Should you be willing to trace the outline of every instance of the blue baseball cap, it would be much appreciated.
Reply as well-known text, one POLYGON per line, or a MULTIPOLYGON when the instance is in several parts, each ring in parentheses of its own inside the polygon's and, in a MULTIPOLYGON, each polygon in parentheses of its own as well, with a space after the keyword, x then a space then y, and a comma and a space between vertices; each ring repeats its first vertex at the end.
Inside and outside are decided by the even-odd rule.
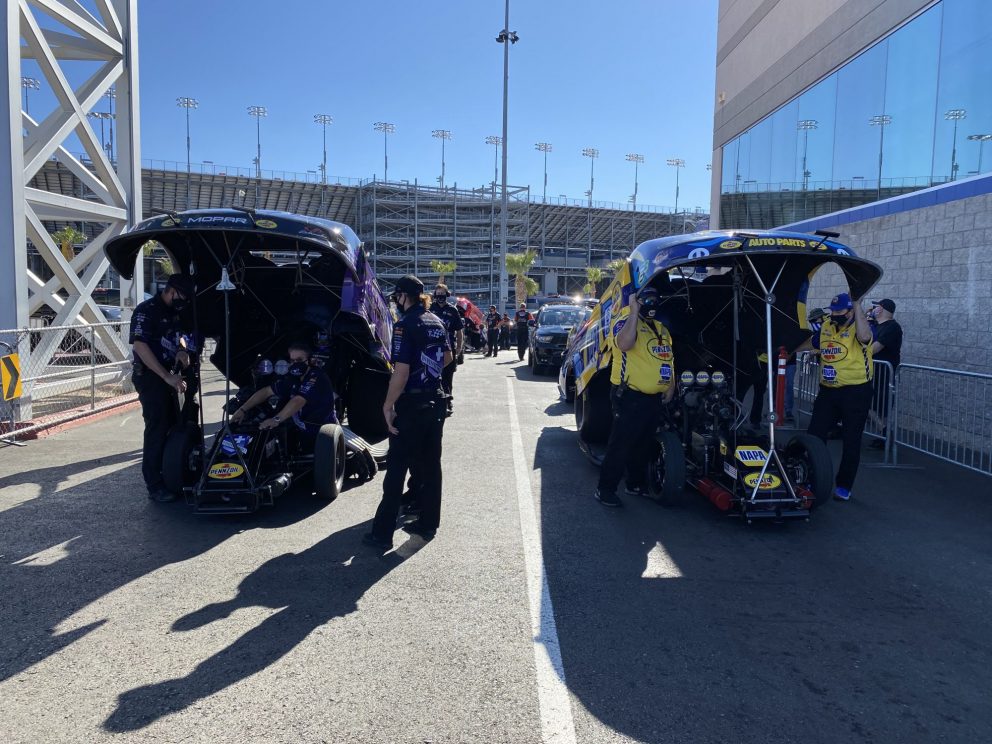
POLYGON ((849 294, 847 293, 840 293, 832 299, 829 307, 832 313, 833 312, 845 311, 853 309, 853 303, 849 294))

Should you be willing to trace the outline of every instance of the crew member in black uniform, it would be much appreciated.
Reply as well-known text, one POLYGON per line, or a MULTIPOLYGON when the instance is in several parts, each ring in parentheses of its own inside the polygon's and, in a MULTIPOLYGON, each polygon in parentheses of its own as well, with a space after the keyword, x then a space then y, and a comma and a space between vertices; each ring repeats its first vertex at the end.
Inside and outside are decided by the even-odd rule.
POLYGON ((500 348, 503 350, 510 350, 511 346, 510 337, 510 332, 511 320, 508 314, 504 313, 502 317, 500 332, 500 348))
MULTIPOLYGON (((433 303, 430 311, 439 318, 448 332, 449 345, 456 361, 463 350, 464 340, 464 321, 458 309, 448 303, 450 292, 447 286, 443 284, 437 284, 433 292, 433 303)), ((449 415, 452 411, 453 389, 453 377, 458 364, 446 365, 442 375, 442 382, 444 390, 447 396, 447 411, 449 415)))
POLYGON ((496 357, 499 349, 499 338, 502 321, 502 316, 498 313, 495 305, 491 305, 486 316, 487 340, 488 349, 486 356, 496 357))
POLYGON ((526 304, 522 302, 519 306, 519 309, 515 312, 514 319, 515 324, 518 359, 522 361, 528 348, 530 323, 534 320, 532 314, 527 311, 526 304))
POLYGON ((383 408, 384 417, 390 433, 386 475, 383 484, 383 496, 374 519, 371 532, 363 538, 364 542, 380 549, 390 549, 400 508, 404 482, 411 466, 415 465, 419 481, 420 518, 404 526, 403 530, 429 540, 434 537, 440 520, 442 476, 441 461, 443 425, 445 414, 445 398, 442 386, 442 369, 453 362, 447 331, 441 321, 427 310, 427 298, 423 296, 423 283, 413 275, 407 275, 397 282, 393 297, 402 316, 393 329, 391 360, 394 366, 383 408))
POLYGON ((313 447, 320 429, 326 423, 337 423, 332 384, 322 368, 314 364, 312 349, 306 343, 293 343, 288 348, 290 364, 287 374, 276 379, 273 383, 258 390, 239 408, 231 415, 231 422, 239 423, 248 411, 275 396, 286 402, 275 415, 266 419, 259 424, 259 429, 270 429, 291 420, 294 439, 309 449, 313 447))
POLYGON ((168 280, 165 288, 154 297, 139 304, 132 315, 129 342, 133 347, 133 383, 141 405, 144 422, 142 473, 150 499, 161 502, 173 501, 178 496, 166 490, 162 474, 163 453, 169 429, 178 421, 179 407, 178 395, 186 390, 186 383, 176 368, 190 365, 190 354, 180 346, 180 311, 193 298, 195 289, 191 278, 180 274, 173 274, 168 280))

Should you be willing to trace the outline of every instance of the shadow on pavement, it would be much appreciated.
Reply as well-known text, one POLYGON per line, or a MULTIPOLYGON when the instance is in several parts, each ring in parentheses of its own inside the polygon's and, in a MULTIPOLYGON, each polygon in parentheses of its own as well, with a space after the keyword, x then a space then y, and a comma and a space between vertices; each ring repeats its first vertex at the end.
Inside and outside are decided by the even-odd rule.
POLYGON ((106 621, 102 620, 58 635, 58 626, 83 608, 122 587, 169 564, 185 561, 205 552, 241 531, 285 526, 309 517, 327 504, 304 493, 288 492, 274 507, 247 517, 204 518, 193 515, 185 503, 159 504, 147 500, 140 475, 140 450, 58 466, 23 471, 0 479, 0 489, 16 484, 38 484, 39 494, 0 512, 0 583, 3 599, 0 609, 0 682, 61 651, 106 621), (88 470, 105 465, 118 465, 129 460, 138 461, 107 474, 56 490, 73 478, 82 478, 88 470))
POLYGON ((234 599, 206 606, 177 620, 172 629, 177 632, 189 631, 226 617, 242 607, 266 607, 276 609, 275 613, 221 651, 201 663, 187 676, 133 689, 121 695, 116 709, 103 725, 111 732, 135 731, 170 713, 185 709, 199 701, 266 668, 287 654, 312 632, 332 619, 355 611, 359 600, 369 588, 426 544, 418 538, 410 539, 393 552, 383 556, 361 543, 361 536, 371 526, 368 522, 350 527, 333 534, 301 553, 288 553, 267 561, 242 582, 234 599))
POLYGON ((664 508, 650 501, 627 497, 623 509, 605 509, 592 498, 598 472, 578 451, 575 432, 549 426, 538 437, 535 464, 541 475, 542 543, 567 684, 583 708, 613 730, 640 741, 734 742, 967 741, 987 739, 992 719, 985 692, 992 687, 992 652, 987 623, 992 603, 986 590, 992 580, 987 529, 992 513, 987 480, 961 471, 928 470, 923 484, 920 471, 863 471, 858 477, 863 500, 825 506, 811 521, 748 528, 722 515, 695 494, 683 508, 664 508), (948 476, 962 485, 960 492, 933 497, 948 476))

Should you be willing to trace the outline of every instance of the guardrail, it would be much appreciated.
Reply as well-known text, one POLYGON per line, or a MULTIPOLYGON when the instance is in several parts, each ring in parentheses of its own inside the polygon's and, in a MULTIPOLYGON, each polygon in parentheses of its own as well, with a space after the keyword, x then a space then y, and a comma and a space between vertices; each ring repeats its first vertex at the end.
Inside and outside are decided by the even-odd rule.
POLYGON ((0 421, 7 421, 6 425, 0 424, 0 440, 8 440, 100 410, 136 400, 131 381, 131 363, 127 342, 129 322, 97 323, 0 330, 0 342, 18 352, 20 358, 21 396, 9 401, 0 401, 0 421))

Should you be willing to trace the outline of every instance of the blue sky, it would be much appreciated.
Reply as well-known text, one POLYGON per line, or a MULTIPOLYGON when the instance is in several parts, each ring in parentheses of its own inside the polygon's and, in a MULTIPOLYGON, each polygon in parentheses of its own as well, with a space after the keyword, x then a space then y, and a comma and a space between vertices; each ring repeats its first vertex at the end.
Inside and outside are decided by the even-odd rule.
MULTIPOLYGON (((440 141, 431 138, 431 129, 449 129, 454 137, 446 146, 446 181, 473 188, 492 180, 494 149, 483 141, 501 130, 502 48, 494 39, 503 25, 503 0, 381 0, 375 3, 334 0, 233 1, 145 0, 138 4, 143 158, 185 161, 184 111, 175 106, 176 96, 194 96, 201 105, 192 115, 192 160, 249 168, 255 147, 255 124, 245 107, 263 104, 269 113, 262 123, 262 165, 264 169, 315 170, 321 158, 320 127, 312 122, 314 113, 332 114, 335 123, 328 128, 328 174, 360 178, 382 175, 382 137, 371 130, 375 120, 397 125, 389 143, 389 177, 435 183, 440 171, 440 141)), ((680 207, 708 207, 713 111, 717 0, 511 0, 511 28, 521 36, 510 55, 509 182, 542 190, 542 158, 533 143, 550 141, 548 195, 582 198, 589 185, 589 159, 580 155, 583 147, 597 147, 594 199, 626 202, 633 190, 633 164, 624 160, 629 151, 643 154, 638 202, 671 207, 674 201, 674 169, 665 165, 666 158, 683 157, 680 207)))

